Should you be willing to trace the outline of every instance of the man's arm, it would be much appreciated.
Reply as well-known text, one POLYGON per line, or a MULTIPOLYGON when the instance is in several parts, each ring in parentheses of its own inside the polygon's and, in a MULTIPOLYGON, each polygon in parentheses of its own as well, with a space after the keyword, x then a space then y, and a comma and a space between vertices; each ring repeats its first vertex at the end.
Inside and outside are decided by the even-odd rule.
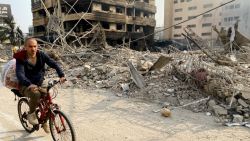
POLYGON ((55 69, 59 77, 61 78, 65 76, 62 70, 58 64, 46 54, 44 53, 43 53, 45 61, 46 64, 50 67, 55 69))
POLYGON ((16 60, 16 75, 18 79, 20 84, 24 86, 28 87, 32 84, 29 80, 25 75, 24 68, 23 64, 18 60, 16 60))

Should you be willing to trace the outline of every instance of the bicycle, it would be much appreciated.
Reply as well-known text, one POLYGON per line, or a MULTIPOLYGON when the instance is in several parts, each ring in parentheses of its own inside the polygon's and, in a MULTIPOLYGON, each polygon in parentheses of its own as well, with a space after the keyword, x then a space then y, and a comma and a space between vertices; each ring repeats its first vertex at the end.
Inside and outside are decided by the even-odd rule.
POLYGON ((26 97, 23 97, 19 91, 20 90, 13 89, 11 90, 15 95, 19 97, 17 108, 20 121, 24 129, 29 133, 31 133, 35 131, 38 131, 40 126, 41 125, 49 120, 49 124, 51 135, 54 141, 58 141, 62 140, 69 141, 74 141, 76 140, 75 136, 75 132, 73 127, 72 124, 67 116, 62 112, 57 104, 53 103, 52 99, 56 98, 58 92, 55 90, 52 97, 50 91, 55 85, 59 83, 60 82, 55 80, 51 82, 50 82, 45 90, 43 89, 39 89, 42 94, 38 108, 36 109, 36 113, 39 123, 38 125, 32 125, 28 122, 27 117, 29 110, 28 100, 30 100, 26 97), (67 136, 64 134, 70 134, 66 139, 65 137, 67 136))

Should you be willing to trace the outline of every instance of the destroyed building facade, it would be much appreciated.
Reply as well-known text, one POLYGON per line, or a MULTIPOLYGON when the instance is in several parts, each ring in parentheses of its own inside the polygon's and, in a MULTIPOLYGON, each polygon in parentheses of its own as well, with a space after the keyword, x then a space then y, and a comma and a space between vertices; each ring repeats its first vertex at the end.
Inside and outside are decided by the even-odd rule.
POLYGON ((240 33, 247 37, 248 38, 250 38, 250 29, 249 25, 250 19, 250 14, 249 7, 250 9, 250 4, 248 0, 237 0, 227 5, 222 8, 221 17, 221 26, 225 28, 226 31, 229 27, 232 27, 238 20, 239 22, 238 29, 240 33))
MULTIPOLYGON (((155 16, 156 11, 155 0, 93 0, 43 0, 42 2, 39 0, 32 0, 33 25, 34 29, 34 36, 45 40, 52 39, 51 35, 47 33, 47 27, 49 20, 45 10, 46 8, 52 15, 55 6, 60 5, 61 12, 63 21, 63 28, 65 32, 68 32, 78 23, 73 31, 78 35, 82 35, 85 31, 90 31, 93 26, 97 24, 101 24, 105 32, 107 42, 111 45, 121 44, 144 36, 153 33, 156 25, 155 16), (85 17, 82 20, 81 17, 85 17)), ((131 44, 131 48, 135 48, 139 46, 143 46, 152 44, 153 40, 153 35, 148 38, 144 39, 138 41, 131 44)))

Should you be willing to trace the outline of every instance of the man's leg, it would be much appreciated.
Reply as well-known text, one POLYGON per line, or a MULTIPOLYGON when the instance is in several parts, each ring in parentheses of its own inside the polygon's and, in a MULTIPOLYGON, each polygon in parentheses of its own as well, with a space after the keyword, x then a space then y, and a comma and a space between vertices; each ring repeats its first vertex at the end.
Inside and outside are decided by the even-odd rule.
POLYGON ((24 96, 29 98, 29 105, 30 109, 29 114, 27 117, 27 118, 30 123, 30 124, 34 125, 39 123, 38 122, 35 111, 36 111, 37 106, 38 107, 41 95, 41 93, 39 91, 33 92, 27 89, 29 88, 26 87, 22 87, 21 90, 24 96))

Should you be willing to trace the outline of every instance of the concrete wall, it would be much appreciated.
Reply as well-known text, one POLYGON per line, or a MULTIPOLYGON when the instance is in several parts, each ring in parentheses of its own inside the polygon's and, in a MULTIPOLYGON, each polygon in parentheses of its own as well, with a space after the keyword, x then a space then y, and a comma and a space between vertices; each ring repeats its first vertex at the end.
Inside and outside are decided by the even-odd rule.
MULTIPOLYGON (((173 0, 165 0, 164 13, 164 18, 165 16, 164 21, 164 28, 165 28, 169 27, 173 25, 173 0)), ((163 39, 167 39, 168 40, 172 38, 172 29, 168 29, 170 30, 166 30, 164 31, 164 35, 163 39)))

